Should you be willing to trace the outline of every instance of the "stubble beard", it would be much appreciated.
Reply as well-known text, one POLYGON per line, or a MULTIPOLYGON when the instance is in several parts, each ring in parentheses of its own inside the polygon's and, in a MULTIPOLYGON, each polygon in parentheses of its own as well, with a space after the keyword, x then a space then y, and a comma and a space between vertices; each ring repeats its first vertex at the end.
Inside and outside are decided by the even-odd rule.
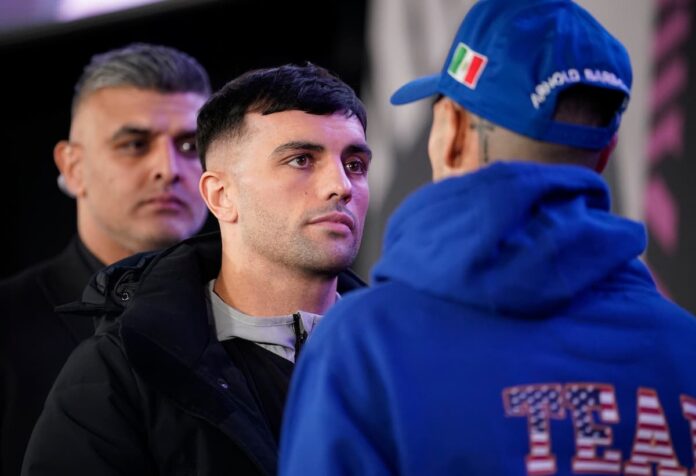
POLYGON ((351 265, 357 256, 360 242, 359 234, 354 231, 349 240, 344 236, 321 231, 328 236, 317 238, 310 238, 304 220, 291 231, 286 228, 283 223, 263 211, 258 210, 255 219, 257 226, 245 227, 243 237, 247 244, 255 253, 263 256, 270 261, 274 262, 291 269, 310 274, 334 277, 351 265))

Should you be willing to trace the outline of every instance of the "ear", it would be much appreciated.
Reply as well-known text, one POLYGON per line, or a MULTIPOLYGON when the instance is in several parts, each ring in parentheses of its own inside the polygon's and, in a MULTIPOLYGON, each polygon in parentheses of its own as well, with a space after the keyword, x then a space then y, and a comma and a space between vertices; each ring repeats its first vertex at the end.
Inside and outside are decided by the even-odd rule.
POLYGON ((607 164, 610 157, 614 151, 618 143, 618 132, 612 138, 609 144, 605 148, 600 151, 599 155, 599 159, 595 167, 596 171, 601 174, 604 170, 607 164))
POLYGON ((56 144, 53 151, 54 161, 62 177, 63 182, 68 192, 76 197, 84 196, 86 192, 84 184, 82 165, 83 153, 81 147, 72 144, 66 140, 62 140, 56 144))
POLYGON ((428 150, 433 170, 433 177, 435 181, 457 174, 464 164, 463 152, 466 138, 464 134, 468 133, 468 125, 469 117, 467 113, 449 98, 443 97, 433 107, 433 122, 429 139, 428 150))
POLYGON ((219 172, 207 170, 201 176, 199 183, 199 191, 208 208, 211 212, 220 222, 235 223, 238 219, 238 211, 236 207, 235 194, 235 188, 233 182, 228 175, 223 172, 219 172))
POLYGON ((468 159, 468 148, 471 142, 472 135, 470 131, 471 116, 468 112, 452 102, 452 112, 449 119, 454 132, 449 150, 445 157, 445 166, 454 173, 461 173, 469 168, 468 159))

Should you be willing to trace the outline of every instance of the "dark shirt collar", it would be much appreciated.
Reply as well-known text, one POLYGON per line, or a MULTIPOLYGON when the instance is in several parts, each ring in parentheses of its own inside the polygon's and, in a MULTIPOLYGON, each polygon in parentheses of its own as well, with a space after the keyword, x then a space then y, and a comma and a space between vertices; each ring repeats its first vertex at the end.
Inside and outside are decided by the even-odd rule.
POLYGON ((86 246, 83 242, 78 235, 76 239, 77 248, 79 257, 88 268, 94 273, 107 266, 99 260, 86 246))

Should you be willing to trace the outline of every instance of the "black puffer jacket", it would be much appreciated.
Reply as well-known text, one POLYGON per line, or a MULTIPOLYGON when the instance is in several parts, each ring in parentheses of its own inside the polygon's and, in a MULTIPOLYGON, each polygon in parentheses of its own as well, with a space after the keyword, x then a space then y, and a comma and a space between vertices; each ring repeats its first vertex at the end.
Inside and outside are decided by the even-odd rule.
POLYGON ((61 253, 0 283, 0 476, 19 476, 23 457, 33 428, 42 410, 46 398, 59 372, 71 353, 81 342, 94 334, 94 324, 89 317, 57 314, 54 310, 56 306, 77 300, 93 274, 104 266, 93 256, 75 236, 61 253))
MULTIPOLYGON (((106 475, 219 475, 276 474, 277 444, 240 370, 235 367, 217 338, 212 320, 207 311, 205 284, 219 273, 221 252, 219 235, 213 234, 188 240, 161 253, 137 255, 107 268, 95 276, 79 304, 65 310, 100 317, 103 321, 94 337, 86 341, 73 353, 58 378, 30 440, 22 471, 23 475, 68 475, 83 474, 106 475)), ((365 285, 357 276, 347 271, 339 277, 339 293, 365 285)))

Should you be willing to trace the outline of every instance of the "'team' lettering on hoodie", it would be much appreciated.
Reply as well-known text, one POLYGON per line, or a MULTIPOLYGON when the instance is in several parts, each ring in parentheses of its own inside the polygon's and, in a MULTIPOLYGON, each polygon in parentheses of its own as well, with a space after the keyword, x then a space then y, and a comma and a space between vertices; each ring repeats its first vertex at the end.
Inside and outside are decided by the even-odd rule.
MULTIPOLYGON (((576 473, 676 476, 696 475, 696 468, 689 472, 678 460, 673 447, 670 431, 657 392, 649 388, 639 388, 637 394, 637 424, 631 453, 628 460, 623 461, 621 451, 611 448, 613 438, 611 425, 619 422, 619 411, 613 386, 601 383, 550 383, 517 386, 504 389, 503 398, 506 415, 513 417, 526 417, 528 421, 530 452, 526 458, 527 474, 535 476, 552 475, 557 472, 556 458, 552 451, 550 427, 550 419, 563 420, 569 413, 572 418, 575 432, 575 453, 571 463, 572 471, 576 473)), ((683 416, 690 424, 692 448, 696 462, 696 398, 682 394, 680 400, 683 416)))

